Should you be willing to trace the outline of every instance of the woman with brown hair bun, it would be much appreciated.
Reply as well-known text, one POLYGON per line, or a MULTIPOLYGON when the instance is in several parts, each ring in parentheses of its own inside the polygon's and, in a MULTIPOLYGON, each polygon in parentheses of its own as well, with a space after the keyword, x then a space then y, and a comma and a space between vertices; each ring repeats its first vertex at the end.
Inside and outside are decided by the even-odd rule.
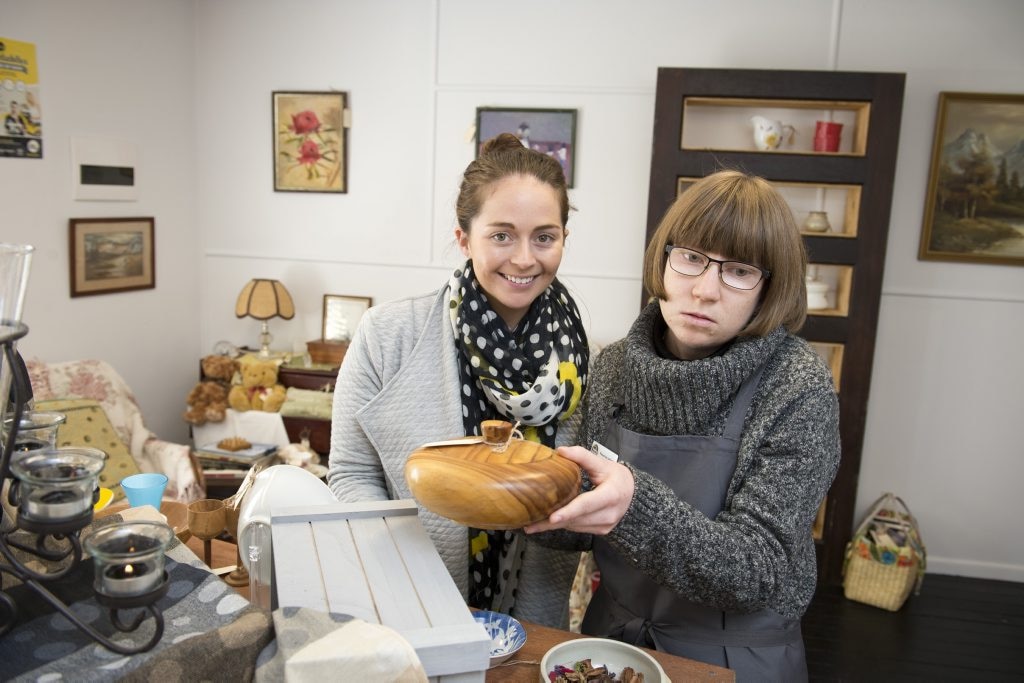
MULTIPOLYGON (((505 133, 485 142, 479 157, 465 169, 456 206, 455 238, 467 261, 435 292, 373 307, 363 316, 340 370, 334 404, 328 482, 338 499, 345 502, 413 498, 403 474, 407 456, 422 444, 463 434, 478 434, 482 420, 500 419, 519 424, 525 437, 552 447, 575 442, 576 410, 585 386, 588 361, 587 339, 575 302, 556 276, 565 245, 569 207, 565 176, 557 160, 524 147, 514 135, 505 133)), ((421 507, 419 515, 450 573, 472 606, 502 612, 533 622, 564 628, 568 622, 568 594, 580 554, 551 550, 531 543, 519 532, 470 530, 421 507)))

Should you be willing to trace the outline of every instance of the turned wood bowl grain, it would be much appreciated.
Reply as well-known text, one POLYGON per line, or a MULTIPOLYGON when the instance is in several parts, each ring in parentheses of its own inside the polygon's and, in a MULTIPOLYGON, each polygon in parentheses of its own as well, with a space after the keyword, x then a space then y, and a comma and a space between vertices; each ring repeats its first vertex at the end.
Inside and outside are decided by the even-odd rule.
POLYGON ((224 501, 216 499, 202 499, 189 503, 187 510, 187 522, 190 532, 195 536, 205 541, 216 537, 225 527, 226 518, 224 501))
POLYGON ((454 444, 419 448, 410 455, 405 466, 405 476, 414 497, 425 509, 469 527, 495 530, 514 529, 545 519, 550 513, 569 502, 578 494, 581 482, 581 472, 578 466, 540 443, 513 439, 502 453, 485 443, 454 444))

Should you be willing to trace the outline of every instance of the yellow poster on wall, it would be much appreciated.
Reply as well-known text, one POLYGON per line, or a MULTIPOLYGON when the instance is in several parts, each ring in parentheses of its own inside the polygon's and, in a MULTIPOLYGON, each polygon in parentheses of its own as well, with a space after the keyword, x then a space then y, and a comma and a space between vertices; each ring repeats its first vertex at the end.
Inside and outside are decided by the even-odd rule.
POLYGON ((0 116, 4 120, 0 133, 0 157, 43 158, 42 136, 42 121, 40 105, 38 72, 34 44, 0 37, 0 116))

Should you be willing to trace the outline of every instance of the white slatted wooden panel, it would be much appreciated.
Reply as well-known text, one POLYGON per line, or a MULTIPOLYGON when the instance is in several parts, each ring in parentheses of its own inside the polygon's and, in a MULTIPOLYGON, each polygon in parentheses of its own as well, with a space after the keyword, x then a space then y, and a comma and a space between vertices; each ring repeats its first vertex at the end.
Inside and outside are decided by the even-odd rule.
POLYGON ((433 626, 439 626, 466 623, 467 608, 460 592, 454 583, 428 536, 424 532, 417 517, 386 517, 387 522, 396 544, 403 556, 406 566, 415 568, 410 574, 410 580, 433 626))
MULTIPOLYGON (((428 675, 442 674, 449 675, 468 671, 473 672, 486 670, 489 664, 490 639, 479 624, 471 619, 469 624, 456 625, 426 629, 409 630, 399 629, 402 635, 416 651, 428 675)), ((446 677, 442 680, 448 683, 450 679, 446 677)))
POLYGON ((386 501, 382 502, 274 509, 271 516, 276 589, 279 606, 301 606, 345 614, 394 628, 413 646, 431 680, 446 683, 466 683, 483 681, 489 658, 489 639, 471 615, 441 559, 419 521, 415 501, 386 501))
POLYGON ((334 519, 327 521, 316 520, 313 533, 319 560, 319 571, 324 577, 326 600, 325 611, 350 615, 371 623, 381 623, 367 579, 352 534, 349 522, 343 519, 334 519))
POLYGON ((430 626, 422 605, 410 579, 410 571, 417 571, 416 567, 408 568, 403 560, 383 518, 350 519, 350 526, 381 622, 386 625, 408 629, 426 628, 430 626))
POLYGON ((272 525, 272 552, 275 559, 275 581, 277 585, 286 585, 290 589, 283 594, 278 590, 278 607, 307 607, 327 612, 327 600, 320 565, 316 555, 311 525, 308 521, 288 525, 288 533, 279 533, 272 525), (289 557, 286 568, 276 561, 276 557, 289 557))

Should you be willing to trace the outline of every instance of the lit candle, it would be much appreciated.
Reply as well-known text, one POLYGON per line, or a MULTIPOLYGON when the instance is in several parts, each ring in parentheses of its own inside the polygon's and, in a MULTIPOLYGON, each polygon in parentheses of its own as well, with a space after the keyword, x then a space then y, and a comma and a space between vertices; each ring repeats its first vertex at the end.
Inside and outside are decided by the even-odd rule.
POLYGON ((23 437, 20 433, 16 439, 14 449, 15 452, 22 453, 43 450, 51 446, 45 441, 29 437, 23 437))
POLYGON ((106 568, 101 579, 101 587, 98 591, 111 597, 132 597, 142 595, 155 589, 161 582, 162 576, 157 574, 147 563, 139 562, 113 565, 106 568))
POLYGON ((104 597, 127 598, 143 596, 158 589, 164 581, 165 549, 175 535, 167 524, 155 522, 124 522, 102 527, 86 538, 84 542, 86 550, 92 555, 94 562, 94 589, 104 597))

